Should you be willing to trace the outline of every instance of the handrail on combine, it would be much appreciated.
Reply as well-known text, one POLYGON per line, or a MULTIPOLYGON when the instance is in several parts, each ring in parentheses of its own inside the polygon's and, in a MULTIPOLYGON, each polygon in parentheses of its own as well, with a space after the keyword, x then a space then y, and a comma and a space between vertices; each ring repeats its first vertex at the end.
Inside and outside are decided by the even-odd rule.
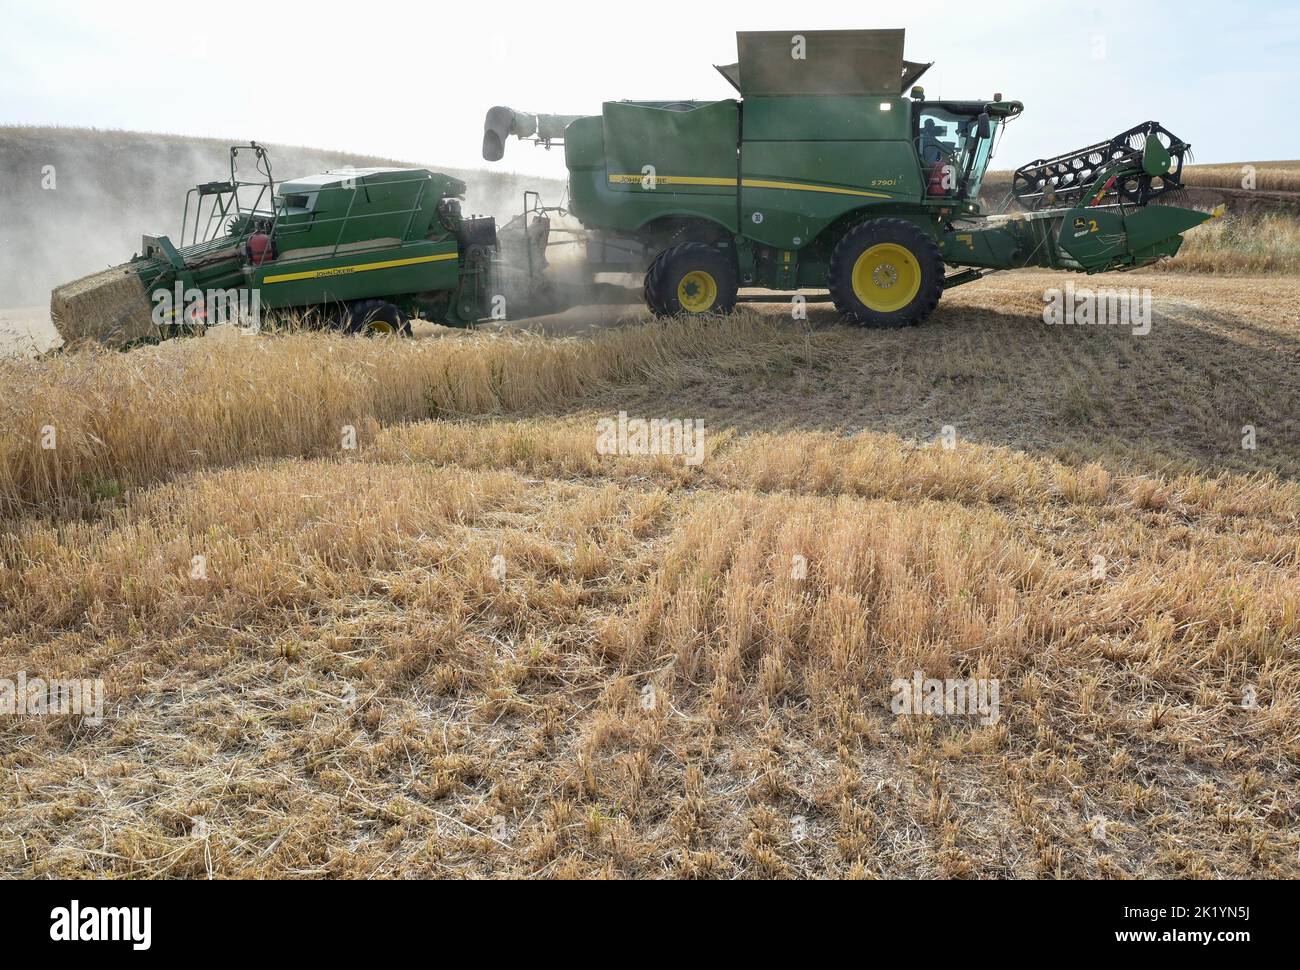
POLYGON ((274 183, 269 156, 266 149, 254 142, 230 146, 230 179, 226 182, 214 182, 201 184, 187 191, 180 239, 181 249, 209 242, 218 237, 219 229, 228 225, 230 219, 244 214, 255 215, 261 212, 268 216, 274 217, 274 209, 262 210, 261 205, 269 190, 274 198, 274 183), (255 167, 266 178, 261 181, 248 181, 239 179, 237 158, 241 149, 252 150, 256 156, 255 167), (253 186, 260 190, 251 207, 245 210, 241 202, 239 189, 253 186), (205 223, 203 219, 203 199, 214 197, 205 223), (190 230, 191 201, 197 193, 198 198, 194 211, 194 222, 192 234, 190 230))
POLYGON ((386 187, 420 181, 421 187, 412 206, 356 215, 352 213, 358 193, 353 192, 346 212, 341 216, 314 218, 304 226, 282 226, 280 221, 288 215, 288 206, 277 202, 277 190, 267 149, 255 142, 230 147, 230 181, 204 183, 189 190, 186 197, 180 240, 182 251, 196 249, 226 235, 237 235, 236 242, 243 242, 256 231, 288 235, 338 223, 338 231, 330 255, 337 255, 348 228, 354 220, 383 219, 401 215, 408 216, 401 238, 408 237, 417 214, 421 211, 430 176, 426 175, 386 181, 386 187), (255 165, 261 178, 255 181, 239 177, 237 160, 241 149, 255 152, 255 165), (241 189, 258 189, 252 204, 246 206, 241 196, 241 189), (242 216, 250 217, 237 234, 231 232, 237 219, 242 216), (211 198, 211 202, 205 214, 205 200, 211 198), (263 221, 259 224, 255 218, 260 216, 263 221), (264 205, 269 195, 270 205, 264 205))

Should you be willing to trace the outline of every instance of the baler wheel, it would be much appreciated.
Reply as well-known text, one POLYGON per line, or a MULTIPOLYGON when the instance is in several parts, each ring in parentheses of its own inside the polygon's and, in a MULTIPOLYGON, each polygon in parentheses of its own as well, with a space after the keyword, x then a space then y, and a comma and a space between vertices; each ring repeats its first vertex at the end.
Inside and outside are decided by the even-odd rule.
POLYGON ((708 244, 691 242, 672 246, 657 257, 647 272, 645 290, 647 303, 655 314, 661 316, 694 316, 707 314, 724 315, 734 311, 738 290, 738 273, 734 258, 726 252, 708 244))
POLYGON ((919 324, 929 317, 938 304, 943 289, 944 267, 941 253, 935 240, 910 221, 893 218, 875 218, 861 221, 843 236, 833 249, 829 272, 829 289, 837 309, 848 321, 871 327, 893 327, 919 324))
POLYGON ((411 324, 394 304, 379 300, 365 300, 352 304, 347 325, 347 332, 355 334, 364 334, 368 336, 406 336, 411 334, 411 324))

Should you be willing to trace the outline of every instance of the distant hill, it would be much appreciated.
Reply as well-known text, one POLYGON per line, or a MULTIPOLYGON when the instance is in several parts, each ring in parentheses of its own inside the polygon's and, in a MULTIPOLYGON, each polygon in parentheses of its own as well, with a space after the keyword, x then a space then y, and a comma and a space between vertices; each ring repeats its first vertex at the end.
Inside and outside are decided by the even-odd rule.
MULTIPOLYGON (((0 127, 0 307, 45 304, 52 286, 127 260, 140 249, 140 236, 147 232, 179 233, 186 192, 196 184, 228 178, 228 141, 123 131, 47 127, 0 127), (53 189, 44 188, 46 166, 53 166, 53 189)), ((422 166, 459 177, 469 183, 465 211, 507 219, 520 211, 524 188, 539 188, 549 204, 559 203, 564 183, 511 173, 443 167, 434 160, 402 161, 333 150, 269 145, 276 180, 347 166, 422 166)))

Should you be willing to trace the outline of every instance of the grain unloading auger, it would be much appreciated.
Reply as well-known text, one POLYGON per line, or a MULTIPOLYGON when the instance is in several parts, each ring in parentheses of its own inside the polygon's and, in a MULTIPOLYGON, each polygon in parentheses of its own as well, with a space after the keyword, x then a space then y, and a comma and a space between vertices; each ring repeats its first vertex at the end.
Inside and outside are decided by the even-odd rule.
POLYGON ((592 247, 603 254, 615 240, 625 253, 638 246, 645 267, 644 298, 655 314, 670 315, 728 312, 738 301, 786 301, 791 291, 822 288, 846 318, 873 327, 919 323, 934 310, 944 289, 980 278, 988 271, 1032 266, 1092 273, 1140 267, 1178 252, 1183 233, 1212 214, 1148 203, 1178 186, 1187 145, 1152 121, 1082 150, 1033 163, 1017 171, 1014 196, 1028 211, 1012 216, 987 216, 978 197, 999 128, 1022 112, 1022 104, 996 95, 990 100, 929 100, 917 82, 930 65, 903 59, 904 30, 738 33, 738 63, 717 68, 741 97, 716 101, 606 101, 599 116, 534 115, 496 106, 485 120, 484 158, 499 160, 508 135, 565 148, 571 211, 590 232, 592 247), (762 287, 779 295, 741 293, 762 287))
POLYGON ((459 200, 467 188, 459 179, 421 169, 370 168, 336 171, 275 183, 266 149, 254 143, 230 148, 230 179, 198 185, 188 193, 180 238, 145 235, 141 254, 125 264, 56 288, 51 297, 51 319, 67 345, 95 342, 118 346, 199 331, 234 309, 232 319, 248 309, 291 310, 304 320, 351 332, 401 333, 415 316, 451 325, 465 325, 488 315, 492 294, 489 282, 497 240, 494 219, 462 217, 459 200), (238 172, 240 156, 253 159, 257 175, 247 180, 238 172))

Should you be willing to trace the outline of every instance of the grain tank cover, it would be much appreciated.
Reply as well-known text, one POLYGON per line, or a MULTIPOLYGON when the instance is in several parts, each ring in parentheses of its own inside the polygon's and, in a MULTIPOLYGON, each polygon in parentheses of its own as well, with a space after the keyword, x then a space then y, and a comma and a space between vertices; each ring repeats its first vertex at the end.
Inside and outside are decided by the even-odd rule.
POLYGON ((898 96, 931 65, 904 61, 904 29, 878 30, 767 31, 737 33, 739 63, 717 68, 744 96, 817 95, 861 95, 898 96))

